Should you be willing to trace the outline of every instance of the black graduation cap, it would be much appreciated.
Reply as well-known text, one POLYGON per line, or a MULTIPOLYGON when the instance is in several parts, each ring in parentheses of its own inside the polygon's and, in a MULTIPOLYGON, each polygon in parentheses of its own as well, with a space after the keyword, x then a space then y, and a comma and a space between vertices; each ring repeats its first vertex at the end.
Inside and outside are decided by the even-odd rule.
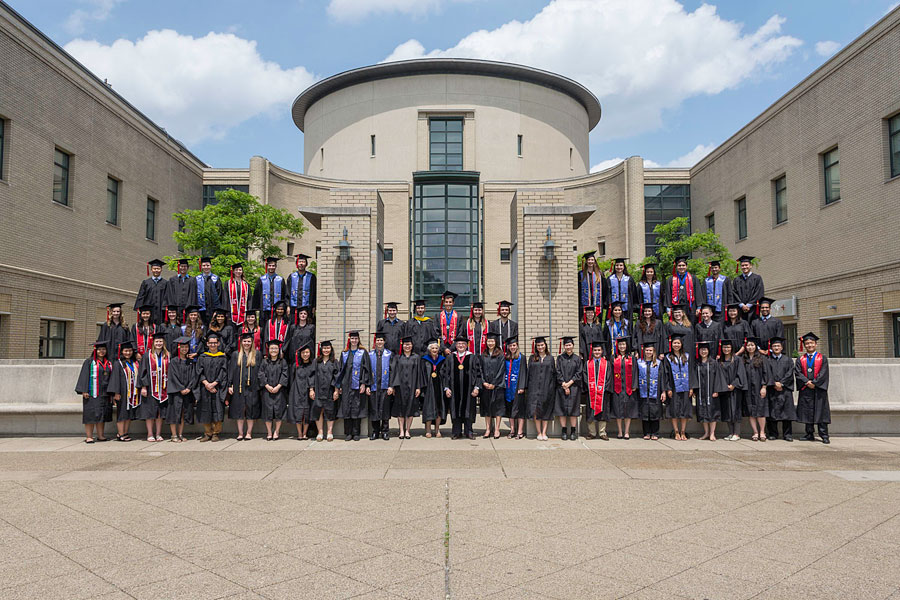
POLYGON ((373 335, 373 339, 379 339, 379 338, 383 340, 385 339, 385 332, 383 331, 376 331, 373 335))
POLYGON ((255 334, 251 332, 242 332, 240 336, 239 337, 240 340, 247 339, 253 339, 255 334))
POLYGON ((809 332, 805 334, 800 338, 804 341, 809 340, 818 341, 819 337, 815 334, 813 332, 809 332))
POLYGON ((468 343, 468 338, 465 334, 461 333, 454 338, 454 342, 460 342, 460 341, 468 343))
POLYGON ((274 338, 267 340, 266 345, 268 347, 272 345, 282 345, 283 342, 277 338, 274 338))
POLYGON ((712 342, 710 341, 699 341, 695 343, 698 350, 701 348, 711 349, 712 342))
POLYGON ((676 257, 675 256, 674 263, 672 264, 676 265, 682 261, 686 262, 690 256, 686 255, 681 255, 676 257))
POLYGON ((477 301, 476 302, 472 302, 471 307, 472 308, 478 308, 482 309, 485 307, 484 306, 483 302, 477 301))
POLYGON ((99 347, 103 347, 105 348, 109 342, 109 340, 98 340, 93 343, 93 347, 97 348, 99 347))
POLYGON ((646 302, 641 304, 641 308, 644 309, 648 308, 652 309, 657 305, 654 303, 650 302, 646 302))
POLYGON ((120 350, 128 348, 134 348, 133 342, 130 340, 125 340, 127 341, 120 342, 118 345, 118 349, 120 350))
POLYGON ((592 348, 604 348, 604 344, 605 343, 600 340, 593 340, 590 344, 592 348))
POLYGON ((159 259, 153 259, 149 261, 148 260, 148 265, 152 267, 153 266, 161 267, 165 266, 165 262, 159 259))
POLYGON ((719 343, 720 346, 726 346, 733 347, 734 345, 733 341, 729 338, 722 338, 719 343))
POLYGON ((583 258, 585 259, 595 256, 596 252, 596 250, 594 250, 584 253, 583 258))
POLYGON ((583 309, 584 312, 593 312, 595 309, 595 307, 593 306, 584 306, 583 309))
POLYGON ((207 263, 211 263, 212 261, 211 257, 207 256, 204 256, 200 258, 199 262, 202 263, 206 262, 207 263))
POLYGON ((138 310, 140 312, 148 311, 151 312, 156 308, 152 305, 146 305, 146 304, 139 307, 138 310))
POLYGON ((707 303, 703 303, 702 305, 701 303, 701 310, 704 308, 708 308, 713 312, 715 312, 715 306, 711 304, 707 303))
POLYGON ((199 312, 200 308, 199 306, 195 305, 190 305, 185 308, 185 313, 188 314, 194 312, 199 312))
POLYGON ((277 263, 279 259, 278 257, 270 256, 271 257, 266 257, 265 261, 267 264, 272 263, 277 263))
POLYGON ((573 343, 574 345, 574 340, 573 336, 564 336, 559 338, 560 341, 564 344, 573 343))
POLYGON ((311 310, 310 306, 302 306, 296 309, 296 313, 302 312, 306 312, 310 314, 311 310))
POLYGON ((505 344, 518 343, 518 336, 511 336, 507 338, 506 337, 505 344))
POLYGON ((422 299, 418 299, 414 300, 414 306, 418 307, 419 306, 426 306, 426 300, 422 299))
POLYGON ((107 305, 107 308, 111 309, 116 308, 121 308, 123 304, 122 302, 114 302, 116 303, 111 303, 107 305))
POLYGON ((189 345, 191 341, 191 338, 186 336, 180 336, 173 341, 177 345, 189 345))
POLYGON ((760 340, 758 337, 754 336, 749 336, 745 338, 745 343, 749 342, 753 342, 758 348, 761 344, 760 340))
POLYGON ((346 333, 348 338, 351 337, 360 337, 360 333, 359 330, 348 330, 346 333))
POLYGON ((671 308, 672 311, 678 310, 685 311, 687 307, 683 304, 673 304, 671 308))
POLYGON ((491 338, 495 338, 499 339, 501 335, 500 332, 496 331, 488 331, 486 335, 487 337, 491 338))
POLYGON ((299 253, 294 256, 298 260, 307 260, 307 261, 311 258, 310 256, 303 253, 299 253))
POLYGON ((189 263, 189 259, 185 258, 181 258, 176 262, 181 265, 188 265, 189 263))
POLYGON ((738 264, 745 262, 752 262, 755 258, 754 256, 746 255, 741 255, 737 260, 738 264))
POLYGON ((239 262, 232 264, 231 267, 232 270, 239 268, 243 268, 243 264, 242 262, 239 262))
MULTIPOLYGON (((413 342, 413 336, 411 335, 405 335, 401 336, 400 341, 402 343, 413 342)), ((487 334, 490 335, 490 334, 491 333, 487 334)))
POLYGON ((391 309, 391 308, 396 309, 398 308, 398 304, 399 303, 391 301, 393 302, 387 302, 386 304, 386 308, 391 309))
POLYGON ((772 298, 767 297, 763 297, 758 300, 760 305, 765 304, 763 303, 771 305, 774 301, 772 298))
POLYGON ((162 330, 158 330, 150 335, 150 337, 156 339, 156 338, 160 338, 164 339, 168 336, 168 332, 165 330, 160 329, 162 330))
POLYGON ((441 295, 442 299, 448 298, 448 297, 455 300, 458 296, 459 295, 451 291, 447 290, 441 295))
POLYGON ((645 268, 651 267, 655 268, 658 264, 655 260, 650 260, 642 265, 642 269, 647 269, 645 268))
POLYGON ((440 342, 437 338, 433 337, 426 342, 426 347, 431 345, 434 344, 440 344, 440 342))
POLYGON ((287 302, 284 300, 279 300, 272 305, 272 309, 273 311, 279 307, 280 306, 287 308, 287 302))
POLYGON ((680 340, 684 338, 686 334, 683 332, 674 331, 676 332, 672 332, 672 334, 668 337, 673 340, 677 339, 680 340))
POLYGON ((643 348, 652 347, 656 348, 655 347, 657 342, 653 341, 645 341, 641 344, 643 348))
POLYGON ((501 307, 509 307, 513 306, 513 303, 506 300, 502 300, 495 303, 501 307))
POLYGON ((719 260, 712 260, 708 262, 709 266, 720 266, 721 264, 719 260))
POLYGON ((212 316, 214 317, 221 314, 221 315, 226 316, 227 316, 227 312, 223 309, 219 308, 215 308, 212 312, 212 316))
POLYGON ((538 336, 532 337, 532 341, 535 343, 543 342, 546 343, 546 336, 542 335, 538 336))
POLYGON ((219 333, 214 331, 209 331, 207 334, 205 339, 208 341, 214 338, 218 340, 221 337, 219 333))
POLYGON ((727 305, 726 309, 730 310, 731 309, 740 310, 740 303, 732 303, 727 305))
POLYGON ((626 258, 614 258, 612 264, 614 265, 619 263, 623 263, 623 265, 626 261, 626 258))
POLYGON ((323 340, 319 343, 320 347, 332 346, 332 341, 334 340, 329 339, 327 340, 323 340))
POLYGON ((780 343, 784 346, 785 340, 786 339, 780 336, 774 336, 769 339, 769 343, 770 347, 772 343, 780 343))
POLYGON ((624 303, 621 301, 614 301, 610 303, 610 309, 616 307, 616 306, 621 307, 624 303))

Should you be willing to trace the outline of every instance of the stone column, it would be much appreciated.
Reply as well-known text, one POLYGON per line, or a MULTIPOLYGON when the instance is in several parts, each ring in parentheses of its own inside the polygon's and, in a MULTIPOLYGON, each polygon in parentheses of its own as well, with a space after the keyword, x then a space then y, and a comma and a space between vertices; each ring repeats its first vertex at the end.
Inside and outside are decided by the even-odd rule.
POLYGON ((631 263, 637 263, 644 259, 646 250, 645 237, 644 188, 644 174, 643 159, 637 155, 625 160, 625 207, 626 229, 626 255, 631 263))

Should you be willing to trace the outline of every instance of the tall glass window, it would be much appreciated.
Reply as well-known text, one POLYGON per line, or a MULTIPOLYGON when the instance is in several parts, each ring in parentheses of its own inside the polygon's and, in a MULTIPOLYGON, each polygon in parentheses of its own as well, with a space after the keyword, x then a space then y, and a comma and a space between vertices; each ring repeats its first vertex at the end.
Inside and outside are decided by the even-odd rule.
POLYGON ((737 234, 738 239, 741 240, 746 239, 748 235, 747 220, 747 204, 746 197, 737 200, 735 204, 736 208, 737 234))
POLYGON ((823 154, 824 181, 825 187, 825 204, 829 204, 836 201, 840 200, 840 181, 839 158, 839 147, 823 154))
POLYGON ((838 319, 828 321, 828 335, 829 357, 838 358, 852 358, 855 354, 854 344, 853 321, 852 317, 847 319, 838 319))
POLYGON ((66 322, 46 319, 40 319, 40 335, 39 358, 64 358, 66 345, 66 322))
POLYGON ((645 224, 645 251, 647 256, 653 256, 658 247, 656 235, 652 232, 656 225, 667 223, 678 217, 686 217, 688 221, 685 233, 689 233, 691 229, 690 185, 644 185, 645 224))
POLYGON ((468 308, 472 302, 479 299, 482 267, 481 224, 481 210, 477 181, 445 183, 415 182, 413 204, 411 212, 412 249, 411 278, 413 299, 424 298, 430 310, 438 310, 442 294, 446 289, 459 294, 455 305, 462 309, 468 308))
POLYGON ((107 190, 108 206, 106 222, 113 225, 118 225, 119 203, 119 181, 111 177, 108 177, 107 190))
POLYGON ((710 213, 706 218, 707 229, 715 234, 715 213, 710 213))
POLYGON ((156 219, 158 203, 156 200, 148 197, 147 201, 146 220, 146 238, 149 240, 156 240, 156 219))
POLYGON ((900 114, 889 119, 889 139, 890 155, 891 177, 900 176, 900 114))
POLYGON ((780 224, 787 221, 787 201, 786 180, 786 176, 782 176, 774 181, 775 207, 775 216, 776 224, 780 224))
POLYGON ((462 118, 431 118, 429 122, 430 162, 430 171, 461 171, 463 167, 463 142, 462 138, 463 122, 462 118))
POLYGON ((58 149, 55 148, 54 157, 53 201, 65 205, 69 205, 69 171, 70 155, 58 149))
POLYGON ((4 161, 5 153, 4 155, 5 141, 5 120, 0 116, 0 180, 4 180, 4 161))
POLYGON ((231 189, 242 192, 249 193, 249 185, 203 185, 202 205, 202 209, 209 205, 213 205, 217 203, 215 193, 219 191, 225 191, 231 189))

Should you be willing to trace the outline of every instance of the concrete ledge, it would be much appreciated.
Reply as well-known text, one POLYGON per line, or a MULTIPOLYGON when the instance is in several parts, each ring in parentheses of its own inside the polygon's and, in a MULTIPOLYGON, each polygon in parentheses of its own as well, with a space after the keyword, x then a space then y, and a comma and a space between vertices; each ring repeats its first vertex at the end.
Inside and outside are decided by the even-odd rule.
MULTIPOLYGON (((321 221, 323 217, 338 216, 371 216, 371 211, 370 207, 360 206, 319 206, 315 207, 303 207, 298 210, 314 227, 321 230, 321 221)), ((355 192, 360 190, 351 190, 355 192)))

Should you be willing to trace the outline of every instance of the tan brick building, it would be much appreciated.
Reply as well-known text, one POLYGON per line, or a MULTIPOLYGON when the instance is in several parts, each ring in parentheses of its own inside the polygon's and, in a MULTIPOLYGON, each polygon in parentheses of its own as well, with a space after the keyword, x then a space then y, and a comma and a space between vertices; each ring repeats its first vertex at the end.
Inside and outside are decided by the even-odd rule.
POLYGON ((713 226, 734 253, 760 256, 759 271, 792 332, 817 331, 830 354, 880 357, 900 355, 900 238, 895 231, 900 213, 900 9, 892 12, 691 169, 646 169, 638 156, 602 172, 589 174, 588 135, 601 118, 601 105, 585 86, 561 76, 524 66, 465 59, 428 59, 382 64, 337 74, 300 93, 292 108, 293 121, 304 133, 304 173, 291 172, 255 155, 246 169, 215 169, 207 166, 0 1, 0 73, 8 74, 0 91, 3 159, 0 175, 0 358, 37 358, 39 354, 81 357, 92 340, 107 301, 132 299, 150 257, 174 254, 172 212, 203 206, 218 188, 239 187, 268 203, 303 215, 311 229, 284 251, 308 253, 319 260, 319 337, 340 339, 345 325, 371 333, 387 299, 401 302, 404 317, 413 298, 425 296, 434 311, 439 293, 448 287, 461 294, 461 302, 513 300, 524 337, 576 333, 576 254, 595 248, 603 256, 625 256, 635 263, 654 250, 653 225, 689 215, 694 231, 713 226), (340 261, 338 248, 345 226, 352 246, 349 261, 340 261), (548 226, 556 249, 552 262, 543 258, 548 226), (150 236, 148 206, 156 223, 150 236))

